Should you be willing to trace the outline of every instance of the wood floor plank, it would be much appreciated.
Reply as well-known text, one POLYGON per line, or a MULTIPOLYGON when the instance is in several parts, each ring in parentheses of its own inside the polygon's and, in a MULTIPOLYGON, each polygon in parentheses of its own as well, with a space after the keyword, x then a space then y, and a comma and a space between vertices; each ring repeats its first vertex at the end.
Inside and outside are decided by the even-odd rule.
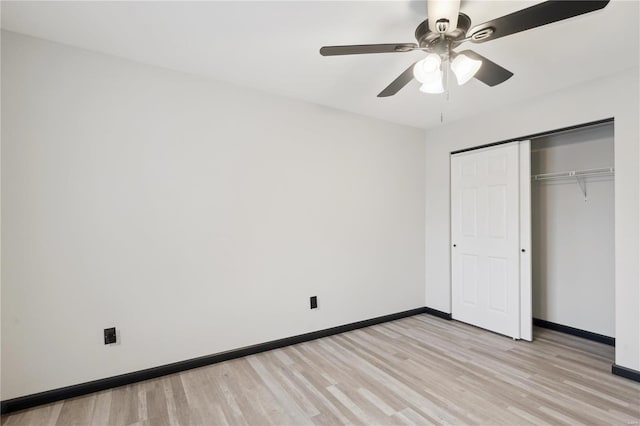
POLYGON ((2 417, 2 426, 25 425, 270 425, 305 425, 368 424, 387 425, 462 424, 479 425, 640 424, 640 384, 610 374, 615 352, 612 347, 545 329, 534 329, 534 342, 517 341, 455 321, 446 321, 426 314, 411 317, 304 343, 35 408, 2 417))
POLYGON ((57 419, 56 420, 56 426, 66 425, 75 426, 73 425, 81 426, 85 426, 91 423, 96 398, 96 394, 92 394, 85 396, 79 397, 68 400, 64 403, 57 419))
POLYGON ((95 426, 99 426, 108 425, 109 413, 110 414, 112 393, 110 389, 106 391, 96 393, 96 398, 92 415, 91 425, 95 426))

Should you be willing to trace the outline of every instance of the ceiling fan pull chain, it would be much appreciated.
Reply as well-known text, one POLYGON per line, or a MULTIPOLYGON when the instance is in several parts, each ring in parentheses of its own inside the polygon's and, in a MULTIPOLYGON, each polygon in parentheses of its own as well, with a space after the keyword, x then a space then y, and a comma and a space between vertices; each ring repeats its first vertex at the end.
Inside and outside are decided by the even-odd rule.
POLYGON ((450 51, 450 47, 448 54, 447 52, 444 58, 443 65, 445 69, 444 73, 445 95, 445 101, 448 102, 450 98, 450 67, 451 69, 450 63, 451 65, 450 56, 451 58, 450 51))
MULTIPOLYGON (((450 59, 449 61, 450 56, 448 55, 447 54, 446 67, 446 86, 445 99, 442 106, 442 110, 444 111, 445 107, 448 103, 450 99, 450 59)), ((444 119, 444 115, 442 111, 441 113, 441 123, 443 123, 444 119)))
POLYGON ((443 78, 444 88, 447 99, 448 98, 449 86, 449 78, 448 69, 449 69, 447 56, 443 56, 442 65, 444 69, 443 78))

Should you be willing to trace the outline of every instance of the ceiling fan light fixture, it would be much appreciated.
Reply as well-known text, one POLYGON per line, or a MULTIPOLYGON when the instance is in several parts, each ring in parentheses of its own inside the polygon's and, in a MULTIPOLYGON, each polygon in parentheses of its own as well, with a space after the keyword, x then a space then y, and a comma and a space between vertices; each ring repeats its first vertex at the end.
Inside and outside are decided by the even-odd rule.
POLYGON ((457 81, 459 85, 463 85, 476 75, 482 64, 482 61, 472 59, 467 56, 463 54, 458 54, 451 63, 451 68, 456 76, 457 81))
POLYGON ((442 74, 440 68, 442 62, 440 56, 432 53, 425 58, 419 61, 414 65, 413 72, 414 76, 420 83, 437 78, 437 76, 442 74))
POLYGON ((419 90, 422 92, 432 94, 440 94, 445 91, 443 83, 443 72, 439 70, 429 74, 427 79, 421 82, 422 83, 419 90))

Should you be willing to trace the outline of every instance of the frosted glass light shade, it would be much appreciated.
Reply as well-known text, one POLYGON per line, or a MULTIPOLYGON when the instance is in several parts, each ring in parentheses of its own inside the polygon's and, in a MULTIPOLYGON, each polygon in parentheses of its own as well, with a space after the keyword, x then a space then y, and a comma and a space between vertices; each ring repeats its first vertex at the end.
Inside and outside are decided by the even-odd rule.
POLYGON ((435 94, 439 94, 444 92, 443 79, 443 72, 439 70, 429 74, 425 80, 421 82, 422 84, 419 90, 425 93, 435 94))
POLYGON ((439 55, 435 54, 429 54, 426 58, 422 60, 422 67, 425 72, 429 73, 437 71, 440 69, 441 59, 439 55))
POLYGON ((451 68, 456 76, 457 81, 459 85, 462 85, 469 81, 475 75, 482 65, 482 61, 472 59, 463 54, 458 54, 455 58, 451 63, 451 68))
POLYGON ((440 70, 441 60, 440 56, 432 53, 422 60, 418 62, 414 65, 413 72, 415 79, 421 83, 436 77, 439 72, 440 75, 442 74, 440 70))

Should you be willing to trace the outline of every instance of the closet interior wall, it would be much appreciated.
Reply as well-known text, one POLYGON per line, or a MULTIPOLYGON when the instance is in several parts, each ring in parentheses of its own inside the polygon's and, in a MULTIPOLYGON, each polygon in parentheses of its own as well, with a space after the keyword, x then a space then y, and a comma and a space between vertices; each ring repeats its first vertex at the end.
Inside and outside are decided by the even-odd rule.
MULTIPOLYGON (((584 178, 583 183, 586 190, 586 196, 575 178, 554 179, 541 181, 532 180, 532 253, 533 317, 555 323, 615 338, 614 243, 614 178, 611 174, 584 178)), ((532 141, 531 162, 531 175, 576 171, 614 167, 614 145, 613 122, 608 124, 540 138, 532 141)))

